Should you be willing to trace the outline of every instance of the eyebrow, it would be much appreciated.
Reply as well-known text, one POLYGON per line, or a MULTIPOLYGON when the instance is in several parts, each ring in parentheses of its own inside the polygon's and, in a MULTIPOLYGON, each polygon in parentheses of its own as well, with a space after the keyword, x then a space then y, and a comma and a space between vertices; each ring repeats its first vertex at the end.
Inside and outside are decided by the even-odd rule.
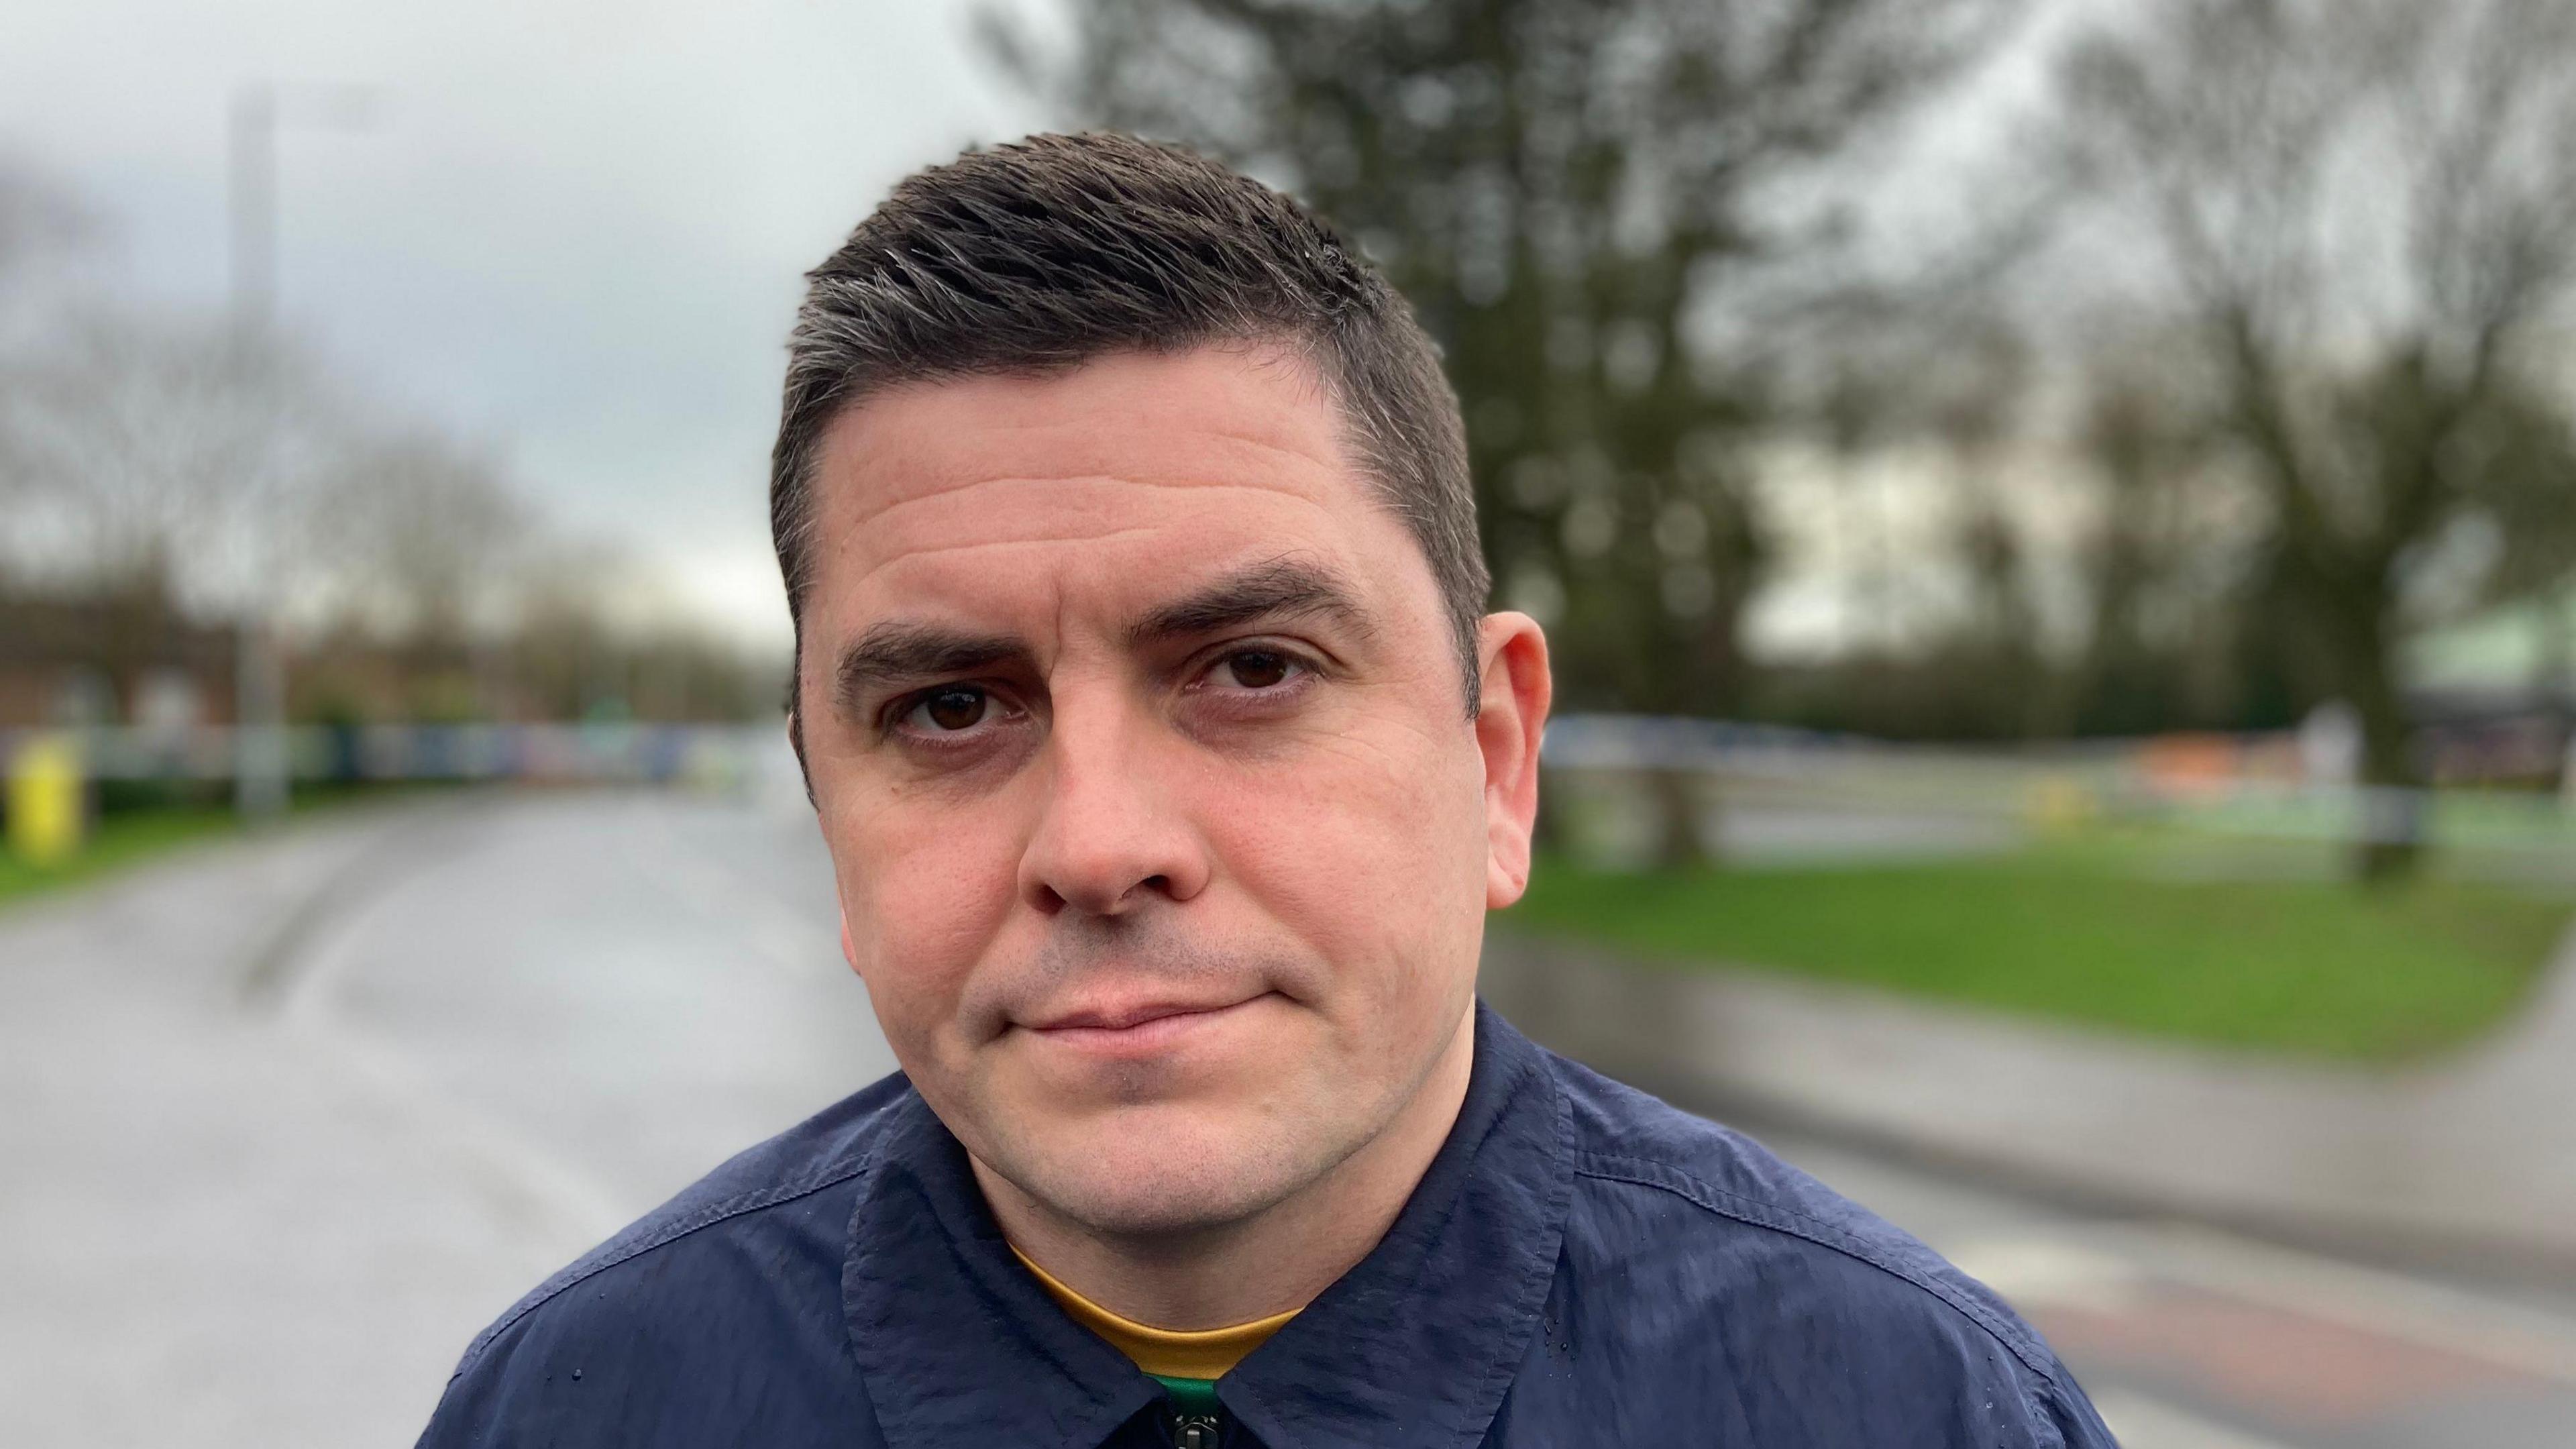
POLYGON ((1361 634, 1371 632, 1370 615, 1358 604, 1356 592, 1336 572, 1311 564, 1283 558, 1258 565, 1222 579, 1182 599, 1153 609, 1128 629, 1130 648, 1201 636, 1267 619, 1328 617, 1361 634))
MULTIPOLYGON (((1232 574, 1186 597, 1153 609, 1127 630, 1127 644, 1135 649, 1214 633, 1262 620, 1323 616, 1363 635, 1373 632, 1370 617, 1357 601, 1356 593, 1338 574, 1318 566, 1290 560, 1275 560, 1232 574)), ((1027 644, 1011 635, 979 633, 919 622, 889 621, 871 627, 841 653, 833 673, 835 702, 846 708, 872 693, 922 681, 970 675, 1031 656, 1027 644)))
POLYGON ((978 634, 929 624, 894 622, 872 627, 840 654, 834 675, 835 701, 847 707, 870 691, 916 681, 975 673, 1007 661, 1026 657, 1029 651, 1020 640, 1006 635, 978 634))

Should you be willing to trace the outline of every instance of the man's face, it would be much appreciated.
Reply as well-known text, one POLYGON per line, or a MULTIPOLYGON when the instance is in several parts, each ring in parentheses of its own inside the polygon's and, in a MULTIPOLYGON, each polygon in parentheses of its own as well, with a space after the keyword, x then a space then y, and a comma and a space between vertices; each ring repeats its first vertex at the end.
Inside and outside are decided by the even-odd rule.
POLYGON ((1281 349, 1211 348, 1167 356, 1113 355, 1047 378, 974 378, 890 389, 843 414, 824 439, 800 680, 805 750, 837 876, 847 952, 911 1081, 982 1164, 1054 1212, 1104 1232, 1162 1232, 1243 1219, 1315 1181, 1384 1131, 1441 1060, 1462 1050, 1485 909, 1515 895, 1525 867, 1527 808, 1488 778, 1491 741, 1467 713, 1458 661, 1428 562, 1345 451, 1337 408, 1309 365, 1281 349))

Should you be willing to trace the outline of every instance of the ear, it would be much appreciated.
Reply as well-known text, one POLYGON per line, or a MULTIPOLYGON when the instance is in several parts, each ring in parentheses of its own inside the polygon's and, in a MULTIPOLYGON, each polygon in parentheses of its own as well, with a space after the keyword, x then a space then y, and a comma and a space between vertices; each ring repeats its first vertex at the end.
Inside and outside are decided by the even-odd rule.
POLYGON ((806 759, 801 726, 801 703, 791 696, 785 722, 786 737, 798 766, 801 784, 810 806, 820 807, 814 788, 811 771, 806 759))
POLYGON ((1518 900, 1526 887, 1531 861, 1531 843, 1538 803, 1540 745, 1551 699, 1552 686, 1546 641, 1539 625, 1524 613, 1498 612, 1483 619, 1479 633, 1480 699, 1475 731, 1483 763, 1488 849, 1488 909, 1503 909, 1518 900))

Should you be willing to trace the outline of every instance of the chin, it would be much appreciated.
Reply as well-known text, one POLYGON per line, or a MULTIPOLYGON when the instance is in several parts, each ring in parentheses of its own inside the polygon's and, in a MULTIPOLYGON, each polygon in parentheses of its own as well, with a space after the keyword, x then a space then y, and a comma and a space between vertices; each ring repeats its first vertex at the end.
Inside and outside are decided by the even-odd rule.
POLYGON ((988 1164, 1052 1211, 1104 1236, 1167 1236, 1218 1228, 1251 1218, 1319 1178, 1347 1153, 1281 1140, 1274 1123, 1209 1109, 1171 1104, 1121 1110, 1081 1124, 1061 1126, 1038 1143, 1023 1139, 1005 1161, 988 1164))

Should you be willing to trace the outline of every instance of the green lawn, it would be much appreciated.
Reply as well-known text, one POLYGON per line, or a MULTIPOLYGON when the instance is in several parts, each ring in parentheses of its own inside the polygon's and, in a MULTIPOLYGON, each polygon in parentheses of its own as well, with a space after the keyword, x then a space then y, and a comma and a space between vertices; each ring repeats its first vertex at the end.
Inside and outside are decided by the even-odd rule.
POLYGON ((1543 861, 1527 898, 1502 919, 1508 929, 1600 942, 1641 958, 1734 965, 1891 989, 2015 1012, 2211 1043, 2349 1060, 2389 1061, 2438 1052, 2502 1023, 2524 999, 2576 911, 2568 895, 2431 877, 2383 893, 2242 867, 2190 873, 2171 850, 2093 843, 1976 860, 1860 867, 1759 868, 1620 874, 1543 861))
POLYGON ((32 894, 78 882, 179 845, 227 833, 238 827, 230 809, 173 807, 107 814, 96 823, 82 851, 67 862, 40 870, 0 847, 0 907, 32 894))
MULTIPOLYGON (((0 910, 28 896, 79 883, 178 846, 233 835, 242 827, 225 791, 200 785, 147 782, 107 782, 99 788, 115 787, 116 795, 93 819, 88 839, 78 856, 54 868, 38 869, 15 857, 0 837, 0 910)), ((289 803, 290 816, 301 817, 358 805, 480 788, 448 781, 371 782, 297 784, 289 803)))

